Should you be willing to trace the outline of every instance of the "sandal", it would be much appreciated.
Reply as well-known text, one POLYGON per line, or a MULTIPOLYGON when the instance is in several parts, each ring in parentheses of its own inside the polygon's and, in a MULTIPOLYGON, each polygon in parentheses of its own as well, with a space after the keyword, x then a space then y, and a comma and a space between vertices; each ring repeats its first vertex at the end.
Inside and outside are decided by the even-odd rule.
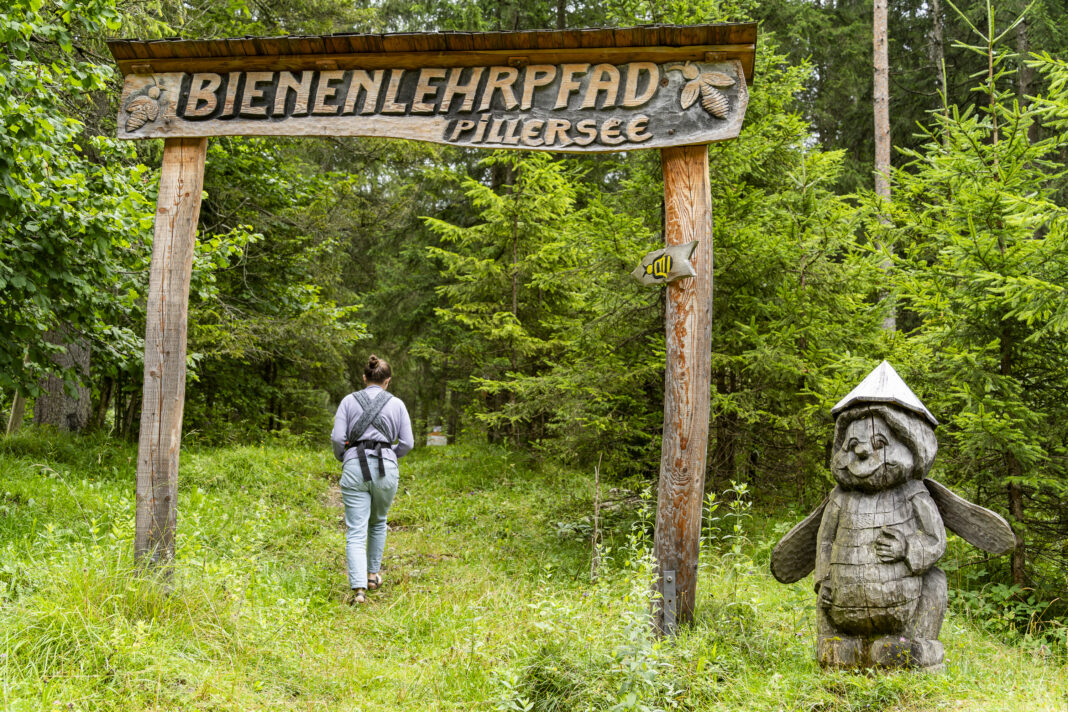
POLYGON ((382 579, 381 574, 377 572, 373 574, 368 574, 367 584, 367 589, 372 591, 376 590, 380 588, 382 584, 382 579))
POLYGON ((356 589, 352 589, 353 594, 349 602, 349 604, 353 606, 362 604, 366 602, 365 589, 358 588, 356 589))

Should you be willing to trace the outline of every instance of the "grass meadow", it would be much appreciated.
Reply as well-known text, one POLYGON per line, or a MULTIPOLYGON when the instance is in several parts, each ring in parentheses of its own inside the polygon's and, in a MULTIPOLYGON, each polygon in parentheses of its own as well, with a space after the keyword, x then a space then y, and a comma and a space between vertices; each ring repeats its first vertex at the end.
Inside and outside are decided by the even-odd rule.
POLYGON ((101 439, 72 439, 32 430, 0 441, 0 708, 6 712, 49 711, 398 710, 1068 710, 1068 684, 1063 647, 1022 636, 990 634, 971 608, 956 605, 943 628, 947 673, 823 674, 813 661, 814 615, 810 580, 783 587, 766 570, 770 547, 799 515, 785 512, 769 518, 741 503, 718 509, 703 552, 696 623, 669 642, 650 638, 647 622, 651 499, 622 489, 606 489, 602 557, 596 582, 590 576, 593 477, 481 444, 417 449, 402 465, 401 488, 392 511, 382 588, 361 608, 348 606, 337 465, 327 451, 293 444, 216 448, 191 446, 183 450, 179 488, 178 559, 170 581, 136 570, 132 561, 135 447, 101 439))

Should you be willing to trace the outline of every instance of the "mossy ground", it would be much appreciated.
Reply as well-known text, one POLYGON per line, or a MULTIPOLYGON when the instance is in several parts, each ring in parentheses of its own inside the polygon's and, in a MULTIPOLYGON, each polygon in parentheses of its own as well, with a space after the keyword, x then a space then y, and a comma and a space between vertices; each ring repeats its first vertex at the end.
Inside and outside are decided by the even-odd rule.
POLYGON ((948 658, 947 674, 902 673, 876 676, 822 673, 812 660, 813 598, 807 582, 781 587, 767 573, 767 551, 787 523, 749 519, 746 540, 709 548, 702 561, 696 622, 668 644, 650 640, 645 619, 649 562, 644 554, 642 502, 617 491, 607 495, 605 555, 598 583, 590 583, 588 531, 592 478, 481 445, 416 450, 403 464, 401 489, 391 514, 384 587, 363 607, 347 606, 336 465, 328 453, 291 445, 184 450, 180 481, 177 567, 169 584, 134 570, 132 565, 134 449, 110 441, 64 438, 32 431, 0 442, 0 710, 27 710, 594 710, 627 709, 768 710, 1068 710, 1064 650, 1005 645, 953 613, 942 630, 948 658))

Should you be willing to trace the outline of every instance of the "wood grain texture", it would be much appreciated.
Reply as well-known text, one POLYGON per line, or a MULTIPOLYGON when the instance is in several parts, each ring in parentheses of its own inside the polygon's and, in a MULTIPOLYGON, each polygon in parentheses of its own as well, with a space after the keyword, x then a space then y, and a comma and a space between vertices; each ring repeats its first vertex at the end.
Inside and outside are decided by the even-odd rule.
POLYGON ((838 486, 831 493, 817 534, 815 575, 817 591, 817 658, 826 668, 917 667, 935 669, 942 665, 942 646, 937 640, 946 607, 945 574, 935 566, 946 548, 946 532, 936 504, 921 480, 938 450, 932 425, 917 411, 878 400, 896 389, 893 380, 884 381, 886 392, 875 390, 863 397, 874 399, 838 413, 830 466, 838 486))
MULTIPOLYGON (((712 214, 707 145, 668 148, 661 151, 665 194, 665 241, 668 246, 700 241, 691 259, 696 275, 666 287, 666 352, 664 425, 654 549, 659 571, 676 571, 677 621, 685 624, 693 620, 709 419, 711 368, 712 269, 713 263, 712 214)), ((654 626, 662 628, 663 610, 654 611, 654 626)), ((663 579, 658 577, 657 588, 663 594, 663 579)))
POLYGON ((657 45, 671 47, 699 44, 755 44, 758 29, 756 23, 713 24, 678 26, 663 25, 630 27, 472 33, 447 31, 443 32, 378 34, 340 33, 332 35, 241 38, 227 38, 211 40, 172 39, 147 41, 127 39, 108 40, 108 45, 116 59, 126 59, 135 54, 146 57, 193 57, 296 54, 322 47, 324 51, 355 52, 398 51, 415 52, 487 50, 568 49, 583 47, 636 47, 657 45))
POLYGON ((772 574, 783 584, 798 581, 814 569, 817 598, 817 659, 823 667, 852 669, 910 667, 938 670, 943 668, 944 648, 938 640, 947 605, 947 579, 936 565, 945 552, 947 527, 980 548, 999 555, 1014 548, 1014 535, 1007 522, 996 513, 971 503, 926 476, 937 454, 936 420, 885 360, 831 411, 837 415, 829 468, 838 484, 819 508, 784 536, 771 553, 772 574))
POLYGON ((802 579, 814 570, 816 558, 817 537, 824 510, 828 502, 826 497, 821 504, 801 522, 795 526, 778 542, 770 557, 770 567, 774 577, 781 583, 793 583, 802 579))
POLYGON ((888 0, 873 0, 873 66, 874 70, 873 85, 873 101, 875 152, 875 193, 885 200, 890 200, 891 143, 889 111, 889 81, 887 21, 888 7, 888 0))
POLYGON ((197 223, 200 209, 207 141, 202 138, 165 140, 160 186, 157 204, 146 318, 143 401, 137 464, 135 558, 164 564, 173 558, 176 517, 176 494, 185 388, 188 297, 197 223))
POLYGON ((1010 552, 1016 545, 1015 536, 1009 523, 995 512, 965 500, 937 481, 927 478, 923 481, 937 505, 945 526, 973 545, 995 555, 1000 555, 1010 552))
POLYGON ((7 435, 11 435, 19 431, 25 416, 26 397, 21 393, 16 390, 13 403, 9 412, 5 433, 7 435))
POLYGON ((339 69, 403 68, 484 66, 507 63, 508 58, 517 56, 517 50, 533 64, 550 64, 571 62, 606 63, 623 63, 629 61, 701 61, 709 51, 717 53, 722 60, 731 59, 741 61, 747 81, 752 82, 755 50, 755 44, 707 45, 690 46, 610 47, 512 50, 508 49, 477 49, 459 51, 330 53, 280 55, 256 53, 215 57, 206 56, 138 56, 131 48, 118 50, 122 56, 115 59, 123 75, 142 73, 136 68, 147 63, 155 73, 177 72, 294 71, 315 69, 322 61, 334 61, 339 69))
POLYGON ((857 403, 885 403, 894 404, 922 415, 935 428, 939 422, 907 385, 888 361, 884 360, 864 379, 831 409, 831 414, 835 416, 857 403))
POLYGON ((738 59, 713 62, 654 62, 535 64, 513 67, 502 64, 470 67, 423 67, 416 72, 396 66, 388 69, 328 69, 186 72, 127 75, 118 118, 118 137, 135 139, 237 135, 370 136, 414 139, 460 146, 577 152, 605 152, 709 143, 734 138, 741 130, 748 102, 748 88, 738 59), (713 109, 693 100, 695 80, 687 75, 716 78, 720 103, 713 109))

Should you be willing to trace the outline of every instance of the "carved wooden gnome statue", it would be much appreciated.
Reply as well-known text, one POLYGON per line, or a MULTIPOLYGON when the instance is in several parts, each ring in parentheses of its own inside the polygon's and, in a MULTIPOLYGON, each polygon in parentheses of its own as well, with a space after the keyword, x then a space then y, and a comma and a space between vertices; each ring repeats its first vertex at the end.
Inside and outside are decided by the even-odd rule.
POLYGON ((998 555, 1009 551, 1015 543, 1012 529, 1000 515, 966 501, 926 476, 937 452, 936 419, 912 392, 888 362, 883 362, 831 410, 836 417, 831 467, 837 486, 816 510, 784 536, 771 555, 772 574, 783 584, 798 581, 814 570, 817 599, 817 657, 821 666, 842 668, 903 667, 942 669, 945 651, 938 639, 947 604, 947 581, 944 572, 935 566, 946 549, 946 527, 977 547, 998 555))

